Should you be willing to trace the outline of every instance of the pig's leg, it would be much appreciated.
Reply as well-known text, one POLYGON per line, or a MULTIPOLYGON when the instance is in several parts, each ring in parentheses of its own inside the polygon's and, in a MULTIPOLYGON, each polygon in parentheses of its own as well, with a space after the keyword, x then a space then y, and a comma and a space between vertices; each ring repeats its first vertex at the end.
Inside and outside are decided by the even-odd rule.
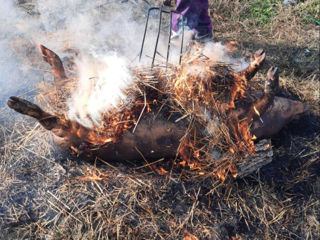
POLYGON ((27 115, 34 118, 38 120, 39 122, 45 129, 50 130, 57 128, 58 122, 59 124, 59 120, 57 117, 50 114, 44 111, 38 106, 30 102, 20 98, 12 96, 7 102, 7 105, 12 109, 22 114, 27 115))
POLYGON ((30 102, 20 98, 16 97, 9 97, 11 98, 7 101, 7 105, 12 109, 22 114, 27 115, 36 119, 37 119, 40 124, 46 129, 50 131, 54 134, 54 139, 55 143, 65 148, 72 146, 77 146, 82 142, 81 138, 76 134, 80 132, 85 140, 89 130, 76 123, 69 120, 52 115, 44 111, 38 106, 30 102))
POLYGON ((263 49, 259 49, 252 57, 251 55, 249 67, 243 71, 239 73, 237 72, 231 72, 231 74, 233 81, 230 87, 230 101, 228 107, 227 105, 227 109, 234 109, 235 107, 234 101, 238 99, 240 95, 240 97, 245 97, 245 93, 247 86, 248 81, 252 78, 253 78, 256 73, 259 69, 265 59, 265 53, 263 49))
POLYGON ((267 78, 265 83, 265 87, 263 97, 259 99, 254 103, 250 107, 248 112, 247 112, 245 117, 250 121, 254 120, 258 120, 261 115, 265 112, 272 103, 274 99, 275 93, 277 92, 279 85, 279 79, 278 68, 274 67, 271 67, 268 72, 267 74, 267 78))
POLYGON ((253 142, 248 140, 248 138, 251 138, 251 134, 247 134, 250 129, 250 124, 255 120, 259 118, 263 112, 264 113, 273 101, 275 93, 278 88, 278 83, 279 79, 278 74, 278 69, 271 67, 268 72, 263 96, 259 99, 248 106, 237 109, 230 112, 228 118, 229 126, 232 130, 232 134, 238 145, 241 151, 245 151, 245 145, 249 144, 248 146, 250 150, 254 150, 253 142), (244 142, 242 138, 246 139, 244 142))
POLYGON ((265 59, 266 55, 263 49, 258 49, 260 50, 256 51, 254 55, 250 57, 250 62, 249 67, 240 73, 240 76, 247 81, 248 81, 253 78, 259 69, 262 65, 265 59))
POLYGON ((67 78, 67 77, 65 73, 64 67, 61 60, 58 55, 49 49, 42 45, 40 45, 40 49, 43 55, 43 59, 51 66, 54 77, 55 83, 58 85, 62 84, 67 78))
POLYGON ((22 114, 27 115, 36 119, 37 119, 40 124, 46 129, 53 132, 56 136, 61 137, 73 138, 74 131, 81 128, 82 132, 88 131, 84 127, 80 125, 69 120, 58 117, 50 114, 44 111, 38 106, 26 100, 17 97, 11 96, 7 102, 7 105, 12 109, 22 114))

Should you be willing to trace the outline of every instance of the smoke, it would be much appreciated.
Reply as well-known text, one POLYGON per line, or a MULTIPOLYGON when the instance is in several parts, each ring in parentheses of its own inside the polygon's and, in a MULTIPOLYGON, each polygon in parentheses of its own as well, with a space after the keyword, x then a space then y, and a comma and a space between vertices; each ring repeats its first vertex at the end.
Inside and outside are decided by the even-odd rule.
POLYGON ((249 62, 241 58, 237 58, 231 57, 230 52, 230 50, 227 45, 225 45, 220 42, 210 42, 205 45, 205 46, 203 50, 203 54, 208 57, 211 61, 216 62, 220 62, 224 63, 229 64, 234 71, 239 72, 245 69, 249 66, 249 62))
POLYGON ((122 91, 133 84, 133 79, 129 70, 127 62, 125 58, 119 56, 115 53, 109 55, 93 58, 85 58, 78 62, 79 74, 78 87, 74 93, 70 103, 68 116, 73 120, 75 120, 87 127, 91 128, 95 125, 99 126, 102 116, 113 108, 117 108, 120 103, 126 102, 127 97, 122 91))
MULTIPOLYGON (((43 44, 54 51, 63 59, 70 56, 70 49, 75 49, 79 57, 76 61, 79 71, 75 74, 79 79, 77 88, 69 103, 71 118, 77 115, 84 116, 86 112, 81 112, 83 102, 77 103, 80 93, 85 91, 87 86, 91 86, 90 100, 96 97, 96 104, 86 104, 91 107, 95 105, 96 112, 88 111, 92 118, 98 121, 100 112, 109 109, 108 104, 117 105, 110 100, 99 103, 100 100, 106 100, 99 95, 106 96, 106 92, 120 101, 123 97, 121 91, 129 85, 129 68, 137 59, 141 43, 145 20, 144 14, 149 7, 143 5, 135 6, 131 2, 122 3, 118 1, 94 0, 89 1, 83 0, 67 0, 63 1, 49 0, 30 0, 24 1, 20 4, 13 1, 1 0, 0 15, 0 69, 1 73, 0 80, 0 105, 4 104, 5 100, 11 95, 23 95, 23 97, 30 97, 30 90, 35 89, 40 80, 53 81, 52 75, 43 73, 50 72, 48 64, 44 63, 39 52, 39 45, 43 44), (98 71, 93 69, 93 62, 104 66, 98 71), (111 67, 119 72, 110 71, 111 67), (107 78, 107 72, 113 75, 107 78), (103 79, 96 80, 97 76, 103 79), (121 66, 115 66, 116 62, 121 66), (119 96, 114 95, 119 92, 119 96)), ((150 56, 155 37, 156 22, 151 20, 144 53, 150 56)), ((164 48, 164 41, 160 40, 160 53, 164 48)), ((143 61, 150 62, 150 58, 144 57, 143 61)), ((67 68, 67 75, 73 74, 67 68)))
POLYGON ((31 76, 35 79, 37 77, 33 71, 27 68, 21 60, 16 53, 16 48, 15 44, 18 39, 23 37, 19 30, 24 27, 19 20, 18 13, 13 5, 12 1, 1 0, 0 17, 0 85, 0 107, 2 107, 7 97, 13 94, 20 94, 28 91, 34 87, 27 75, 31 76))
MULTIPOLYGON (((126 96, 122 92, 133 83, 133 78, 130 72, 130 67, 136 64, 144 29, 145 18, 143 18, 143 8, 134 9, 139 12, 135 15, 131 5, 122 3, 118 1, 87 1, 81 0, 65 1, 58 4, 54 1, 39 0, 38 4, 38 8, 43 25, 50 38, 42 40, 54 50, 64 48, 62 47, 76 49, 79 53, 79 57, 75 60, 78 70, 77 75, 78 79, 77 86, 68 103, 68 117, 90 128, 100 125, 103 114, 114 108, 118 108, 119 104, 126 100, 126 96)), ((151 55, 156 35, 154 31, 156 29, 155 21, 151 22, 144 50, 145 55, 151 55)), ((159 48, 160 53, 164 50, 164 42, 161 38, 159 48)), ((151 60, 144 58, 145 63, 151 60)))
MULTIPOLYGON (((28 0, 23 4, 15 4, 11 1, 1 0, 0 17, 0 69, 1 73, 0 82, 0 101, 5 100, 8 96, 27 92, 36 87, 41 80, 53 81, 52 75, 44 75, 44 72, 50 72, 49 66, 42 61, 38 46, 42 44, 56 52, 62 59, 70 55, 70 49, 74 49, 78 54, 75 60, 78 70, 75 74, 78 79, 77 86, 68 103, 68 115, 70 119, 75 120, 88 127, 99 124, 103 113, 117 107, 122 102, 127 100, 123 91, 134 83, 129 69, 133 66, 138 64, 138 59, 145 23, 148 5, 139 4, 135 5, 132 0, 128 2, 99 0, 66 0, 62 1, 50 0, 28 0)), ((239 69, 244 68, 242 64, 228 56, 226 47, 219 43, 210 43, 205 46, 204 54, 219 61, 230 63, 239 69)), ((143 64, 150 64, 158 28, 158 15, 154 14, 150 21, 143 56, 143 64)), ((168 29, 163 28, 161 35, 156 63, 163 62, 166 55, 168 36, 168 29)), ((178 44, 171 47, 171 62, 178 63, 180 46, 178 40, 178 44)), ((67 69, 67 75, 74 74, 67 69)))

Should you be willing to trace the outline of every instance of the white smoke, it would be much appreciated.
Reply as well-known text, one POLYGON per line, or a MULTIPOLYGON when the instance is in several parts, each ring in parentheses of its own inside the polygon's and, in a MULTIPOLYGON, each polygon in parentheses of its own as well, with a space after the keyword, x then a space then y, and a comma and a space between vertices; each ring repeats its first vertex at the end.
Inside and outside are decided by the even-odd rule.
MULTIPOLYGON (((142 10, 139 16, 134 16, 134 12, 142 9, 132 9, 132 5, 115 1, 101 1, 67 0, 57 4, 56 1, 38 0, 38 7, 41 20, 50 37, 41 41, 47 43, 52 50, 61 49, 61 47, 68 47, 78 49, 80 57, 76 61, 78 71, 77 74, 78 80, 76 89, 69 100, 68 105, 68 117, 72 120, 76 121, 89 128, 100 126, 103 114, 117 107, 126 100, 126 95, 122 92, 133 84, 133 79, 129 69, 133 64, 137 64, 137 58, 141 45, 144 28, 144 24, 146 19, 141 16, 142 10)), ((148 32, 144 50, 144 55, 151 56, 155 40, 156 21, 150 21, 150 26, 148 32)), ((165 43, 163 34, 159 44, 159 50, 164 56, 165 43)), ((150 59, 145 57, 143 60, 150 63, 150 59)))
POLYGON ((68 115, 71 120, 75 120, 87 127, 91 128, 95 125, 99 127, 102 116, 113 108, 117 108, 121 103, 126 102, 127 98, 123 91, 133 84, 133 79, 128 67, 128 63, 126 59, 117 55, 115 52, 113 54, 102 56, 98 58, 91 58, 89 59, 85 58, 78 62, 79 73, 79 77, 77 89, 75 91, 69 104, 69 110, 68 115))
POLYGON ((208 42, 205 46, 203 50, 203 54, 208 57, 211 61, 216 62, 220 62, 224 63, 229 64, 234 71, 239 72, 245 69, 249 66, 249 62, 241 58, 235 58, 230 55, 228 47, 220 42, 208 42))
MULTIPOLYGON (((122 3, 122 1, 92 0, 66 0, 62 1, 52 0, 27 0, 25 4, 18 6, 11 1, 1 0, 0 15, 0 66, 1 74, 0 81, 1 99, 5 99, 11 94, 17 94, 19 89, 27 92, 41 80, 45 71, 50 72, 48 65, 42 61, 38 46, 42 44, 54 51, 62 58, 69 55, 66 50, 75 49, 79 54, 76 60, 78 72, 74 75, 78 76, 78 84, 68 103, 69 109, 68 113, 69 117, 89 127, 99 124, 103 113, 118 106, 126 98, 122 92, 133 83, 129 69, 132 65, 137 64, 146 18, 146 13, 149 6, 141 4, 136 5, 129 1, 122 3)), ((217 59, 217 61, 231 63, 241 70, 244 66, 227 55, 225 46, 219 43, 208 43, 205 48, 205 53, 208 57, 217 59)), ((154 15, 150 21, 144 52, 143 62, 150 64, 158 28, 158 16, 154 15)), ((163 62, 166 55, 168 33, 164 34, 166 30, 162 29, 158 52, 165 57, 158 56, 157 62, 163 62)), ((171 60, 177 63, 180 47, 178 42, 177 46, 171 46, 171 60)), ((52 74, 49 78, 45 76, 44 81, 52 81, 52 74)), ((67 75, 71 73, 67 71, 67 75)))
MULTIPOLYGON (((23 37, 21 30, 24 26, 14 5, 12 1, 0 0, 1 7, 0 8, 0 107, 2 107, 8 97, 13 94, 21 94, 24 92, 30 91, 34 86, 33 81, 36 81, 37 77, 34 71, 30 70, 19 58, 16 50, 17 46, 15 44, 17 40, 23 37), (31 82, 31 78, 33 79, 31 82)), ((22 13, 20 14, 24 17, 22 13)))
MULTIPOLYGON (((101 118, 100 113, 109 109, 108 104, 117 105, 111 101, 106 101, 101 96, 111 95, 117 100, 122 99, 122 95, 116 96, 114 95, 123 91, 116 88, 125 88, 129 82, 129 64, 136 60, 140 49, 145 20, 143 16, 149 7, 145 4, 137 6, 129 2, 98 0, 66 0, 62 1, 50 0, 27 0, 20 4, 14 1, 0 0, 1 4, 0 13, 0 68, 1 72, 0 81, 0 100, 3 104, 9 96, 21 93, 27 93, 37 85, 41 80, 52 81, 53 77, 44 74, 50 72, 50 67, 43 61, 39 52, 39 45, 42 44, 56 52, 63 60, 65 56, 70 56, 70 51, 65 50, 74 49, 80 55, 79 59, 75 59, 78 64, 79 72, 75 73, 79 78, 77 89, 69 102, 71 118, 77 115, 84 116, 88 111, 81 112, 85 107, 76 104, 80 92, 90 86, 92 87, 90 102, 86 105, 91 107, 95 105, 96 112, 89 111, 90 117, 97 121, 101 118), (91 78, 86 78, 92 70, 91 60, 104 66, 104 70, 95 71, 96 77, 102 78, 93 82, 99 85, 94 86, 91 78), (106 77, 107 72, 113 75, 110 77, 106 77), (95 97, 97 103, 92 103, 95 97), (113 52, 117 52, 117 58, 113 52)), ((156 21, 151 21, 145 48, 144 55, 151 55, 155 37, 156 21)), ((159 48, 164 49, 163 45, 161 40, 159 48)), ((67 76, 72 73, 67 70, 67 76)), ((150 58, 143 58, 149 62, 150 58)))

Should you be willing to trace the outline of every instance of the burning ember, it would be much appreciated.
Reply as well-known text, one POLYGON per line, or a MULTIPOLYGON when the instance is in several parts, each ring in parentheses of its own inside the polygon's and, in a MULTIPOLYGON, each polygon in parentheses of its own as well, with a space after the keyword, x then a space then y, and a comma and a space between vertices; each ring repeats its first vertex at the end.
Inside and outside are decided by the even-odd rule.
MULTIPOLYGON (((33 104, 17 97, 11 97, 7 105, 21 113, 34 117, 47 129, 52 131, 57 137, 59 144, 69 146, 78 154, 85 153, 103 155, 104 159, 120 158, 131 159, 138 157, 155 159, 165 157, 170 158, 179 157, 181 166, 187 166, 192 170, 198 170, 200 175, 214 175, 224 180, 228 173, 236 178, 238 172, 235 164, 248 155, 255 155, 255 147, 254 140, 264 135, 251 128, 255 121, 259 121, 273 101, 278 84, 278 73, 276 68, 271 68, 267 75, 265 89, 261 91, 253 87, 250 81, 258 70, 265 58, 264 50, 259 50, 251 57, 249 66, 241 72, 234 72, 228 64, 219 63, 206 56, 200 46, 192 45, 184 56, 181 65, 177 67, 171 66, 166 70, 159 65, 153 68, 129 67, 125 61, 115 55, 100 62, 86 60, 77 65, 79 77, 67 78, 61 60, 55 53, 43 46, 41 50, 45 61, 51 65, 55 80, 54 84, 44 84, 38 97, 41 103, 46 103, 50 112, 56 115, 49 114, 33 104)), ((161 175, 169 173, 161 166, 156 171, 161 175)))

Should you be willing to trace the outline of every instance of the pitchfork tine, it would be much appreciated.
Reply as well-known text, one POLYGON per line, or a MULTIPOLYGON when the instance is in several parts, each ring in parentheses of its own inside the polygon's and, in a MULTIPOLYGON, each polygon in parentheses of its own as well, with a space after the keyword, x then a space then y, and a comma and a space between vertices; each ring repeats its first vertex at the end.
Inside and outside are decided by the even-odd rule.
POLYGON ((152 61, 152 64, 151 68, 153 68, 156 55, 158 46, 159 39, 161 30, 162 16, 163 10, 161 5, 159 17, 159 24, 157 36, 155 47, 152 61))
POLYGON ((184 39, 184 19, 183 15, 181 15, 182 27, 182 35, 181 46, 180 53, 179 64, 181 64, 182 60, 183 47, 184 39))
MULTIPOLYGON (((166 68, 167 70, 169 60, 171 43, 172 22, 173 14, 176 11, 170 10, 172 11, 168 11, 164 9, 163 4, 160 8, 158 7, 153 7, 148 10, 147 19, 144 32, 139 58, 139 62, 141 61, 144 48, 145 40, 150 16, 150 12, 153 10, 159 10, 159 22, 157 36, 153 55, 151 68, 153 68, 157 52, 158 52, 158 45, 161 32, 162 18, 163 13, 166 13, 170 15, 170 26, 168 43, 166 61, 166 68)), ((182 60, 183 47, 184 39, 184 24, 182 24, 182 29, 181 46, 179 60, 179 64, 181 64, 182 60)), ((182 22, 184 22, 184 18, 181 14, 182 22)))
POLYGON ((153 10, 160 9, 156 7, 152 7, 154 8, 151 8, 148 10, 147 19, 146 23, 145 28, 143 39, 141 48, 139 57, 139 61, 141 61, 143 51, 144 47, 145 40, 146 36, 147 28, 148 28, 148 24, 150 16, 150 12, 153 10))
POLYGON ((173 11, 170 11, 170 24, 169 33, 168 46, 167 51, 166 66, 166 70, 168 66, 169 57, 170 53, 171 40, 172 24, 173 11))

